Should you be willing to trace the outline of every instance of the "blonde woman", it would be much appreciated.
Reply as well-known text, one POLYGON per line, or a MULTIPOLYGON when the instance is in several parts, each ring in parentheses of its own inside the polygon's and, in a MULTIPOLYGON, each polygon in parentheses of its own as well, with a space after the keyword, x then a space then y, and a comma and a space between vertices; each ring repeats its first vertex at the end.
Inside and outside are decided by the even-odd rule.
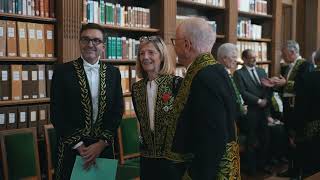
POLYGON ((165 42, 158 36, 150 36, 148 37, 141 37, 138 55, 136 65, 136 71, 137 75, 141 80, 133 84, 132 89, 132 98, 136 114, 140 124, 142 138, 141 153, 142 155, 140 163, 141 168, 140 173, 141 180, 180 180, 184 172, 184 164, 169 153, 170 151, 171 143, 166 138, 167 131, 169 131, 168 124, 173 120, 170 113, 173 109, 173 102, 181 83, 182 78, 173 75, 174 71, 173 61, 169 57, 165 42))

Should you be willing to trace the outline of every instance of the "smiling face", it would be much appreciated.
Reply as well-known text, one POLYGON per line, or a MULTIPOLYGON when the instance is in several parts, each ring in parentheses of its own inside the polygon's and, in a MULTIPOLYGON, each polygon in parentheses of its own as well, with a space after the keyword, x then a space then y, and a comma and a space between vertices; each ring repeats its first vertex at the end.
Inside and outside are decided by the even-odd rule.
POLYGON ((81 54, 85 60, 92 64, 94 64, 102 54, 104 51, 105 46, 103 42, 103 35, 101 31, 96 29, 88 29, 84 31, 83 31, 80 36, 80 48, 81 54))
POLYGON ((147 42, 140 45, 139 58, 140 63, 144 72, 145 72, 148 74, 158 74, 160 70, 161 60, 160 54, 153 44, 151 42, 147 42))

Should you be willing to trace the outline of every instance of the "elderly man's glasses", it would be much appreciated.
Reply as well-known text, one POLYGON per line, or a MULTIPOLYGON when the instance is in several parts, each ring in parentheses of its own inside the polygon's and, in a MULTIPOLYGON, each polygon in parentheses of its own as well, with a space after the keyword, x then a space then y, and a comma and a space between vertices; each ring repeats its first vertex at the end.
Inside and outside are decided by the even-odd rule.
POLYGON ((101 45, 99 44, 103 43, 103 40, 99 39, 100 38, 95 38, 91 39, 87 37, 81 37, 80 39, 80 43, 84 45, 88 45, 90 42, 91 41, 94 46, 101 45))

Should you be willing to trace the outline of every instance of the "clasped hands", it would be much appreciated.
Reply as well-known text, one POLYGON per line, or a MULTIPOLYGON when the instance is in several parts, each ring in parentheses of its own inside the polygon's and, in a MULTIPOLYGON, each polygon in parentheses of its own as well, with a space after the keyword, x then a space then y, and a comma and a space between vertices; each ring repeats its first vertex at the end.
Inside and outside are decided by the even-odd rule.
POLYGON ((263 86, 268 87, 280 87, 286 84, 287 82, 287 81, 284 77, 280 75, 279 77, 275 76, 270 78, 265 78, 261 79, 261 82, 263 86))
POLYGON ((91 166, 95 165, 96 159, 99 156, 106 146, 108 146, 107 142, 103 141, 104 140, 99 140, 99 141, 88 146, 86 146, 83 144, 77 148, 78 151, 80 155, 84 160, 83 168, 86 170, 89 170, 91 166))

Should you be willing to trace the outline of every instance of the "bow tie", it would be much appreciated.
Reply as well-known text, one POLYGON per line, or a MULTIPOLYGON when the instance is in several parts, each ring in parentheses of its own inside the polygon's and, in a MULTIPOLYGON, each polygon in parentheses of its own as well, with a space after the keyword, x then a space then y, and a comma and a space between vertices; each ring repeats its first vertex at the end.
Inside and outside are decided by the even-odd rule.
POLYGON ((93 70, 98 71, 100 67, 100 64, 98 63, 93 65, 86 63, 84 63, 84 68, 87 70, 92 71, 93 70))

